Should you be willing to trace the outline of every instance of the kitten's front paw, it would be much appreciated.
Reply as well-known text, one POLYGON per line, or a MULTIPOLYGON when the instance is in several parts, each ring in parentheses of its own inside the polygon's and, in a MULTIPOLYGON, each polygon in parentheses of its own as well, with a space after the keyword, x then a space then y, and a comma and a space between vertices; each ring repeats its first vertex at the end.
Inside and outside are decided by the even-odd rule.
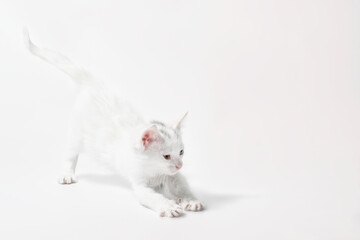
POLYGON ((204 208, 204 203, 198 200, 184 199, 179 198, 178 201, 179 204, 184 210, 189 211, 202 211, 204 208))
POLYGON ((175 202, 174 200, 171 200, 161 208, 160 212, 160 216, 163 217, 178 217, 182 215, 183 213, 182 207, 175 202))
POLYGON ((58 179, 58 182, 61 184, 69 184, 76 183, 77 181, 77 180, 74 174, 72 173, 69 173, 61 175, 58 179))

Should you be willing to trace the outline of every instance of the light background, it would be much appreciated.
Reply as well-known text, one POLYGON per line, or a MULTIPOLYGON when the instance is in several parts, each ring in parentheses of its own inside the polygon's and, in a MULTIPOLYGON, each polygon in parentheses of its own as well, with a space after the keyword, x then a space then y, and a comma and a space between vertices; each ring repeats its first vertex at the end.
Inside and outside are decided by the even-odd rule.
POLYGON ((79 1, 13 0, 0 3, 0 239, 236 239, 360 239, 360 31, 360 1, 302 1, 254 1, 250 0, 224 1, 137 0, 131 1, 79 1), (30 55, 23 46, 21 33, 23 24, 28 26, 32 38, 38 45, 60 51, 118 90, 148 118, 173 121, 189 110, 185 133, 186 154, 183 172, 188 178, 195 192, 207 205, 207 210, 200 213, 188 213, 180 219, 163 219, 138 204, 127 185, 122 179, 80 161, 78 168, 79 183, 69 186, 61 186, 56 183, 66 136, 67 121, 76 93, 66 76, 53 67, 30 55))

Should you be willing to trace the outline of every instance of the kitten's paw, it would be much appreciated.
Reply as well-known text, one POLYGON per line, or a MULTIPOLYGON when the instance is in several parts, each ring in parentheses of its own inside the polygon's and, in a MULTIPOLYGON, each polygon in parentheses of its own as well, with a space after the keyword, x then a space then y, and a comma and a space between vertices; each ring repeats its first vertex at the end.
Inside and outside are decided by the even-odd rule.
POLYGON ((160 216, 163 217, 178 217, 182 215, 183 213, 182 207, 175 202, 174 200, 170 200, 167 204, 164 205, 160 211, 160 216))
POLYGON ((202 201, 196 200, 187 199, 183 199, 179 198, 178 201, 179 205, 186 211, 200 211, 204 210, 204 203, 202 201))
POLYGON ((77 180, 74 174, 64 174, 58 178, 59 185, 60 184, 69 184, 76 183, 77 181, 77 180))

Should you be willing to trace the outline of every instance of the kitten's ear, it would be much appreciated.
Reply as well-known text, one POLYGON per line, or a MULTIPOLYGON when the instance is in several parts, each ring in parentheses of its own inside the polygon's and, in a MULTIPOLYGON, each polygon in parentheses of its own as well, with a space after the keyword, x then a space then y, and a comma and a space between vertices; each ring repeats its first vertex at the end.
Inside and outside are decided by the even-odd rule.
POLYGON ((185 119, 188 114, 188 112, 186 112, 183 116, 177 123, 178 124, 175 124, 174 128, 179 131, 180 131, 183 125, 183 123, 185 119))
POLYGON ((158 129, 157 129, 156 125, 152 125, 151 127, 144 131, 144 133, 142 135, 142 143, 145 149, 147 149, 151 144, 159 139, 158 129))

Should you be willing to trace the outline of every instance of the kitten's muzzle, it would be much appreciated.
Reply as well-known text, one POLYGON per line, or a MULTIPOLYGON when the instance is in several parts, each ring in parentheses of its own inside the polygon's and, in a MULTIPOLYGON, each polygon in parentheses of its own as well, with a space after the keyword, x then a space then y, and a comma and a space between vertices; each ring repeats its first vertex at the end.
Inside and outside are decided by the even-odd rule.
POLYGON ((182 168, 182 163, 179 163, 175 164, 176 169, 178 170, 182 168))

